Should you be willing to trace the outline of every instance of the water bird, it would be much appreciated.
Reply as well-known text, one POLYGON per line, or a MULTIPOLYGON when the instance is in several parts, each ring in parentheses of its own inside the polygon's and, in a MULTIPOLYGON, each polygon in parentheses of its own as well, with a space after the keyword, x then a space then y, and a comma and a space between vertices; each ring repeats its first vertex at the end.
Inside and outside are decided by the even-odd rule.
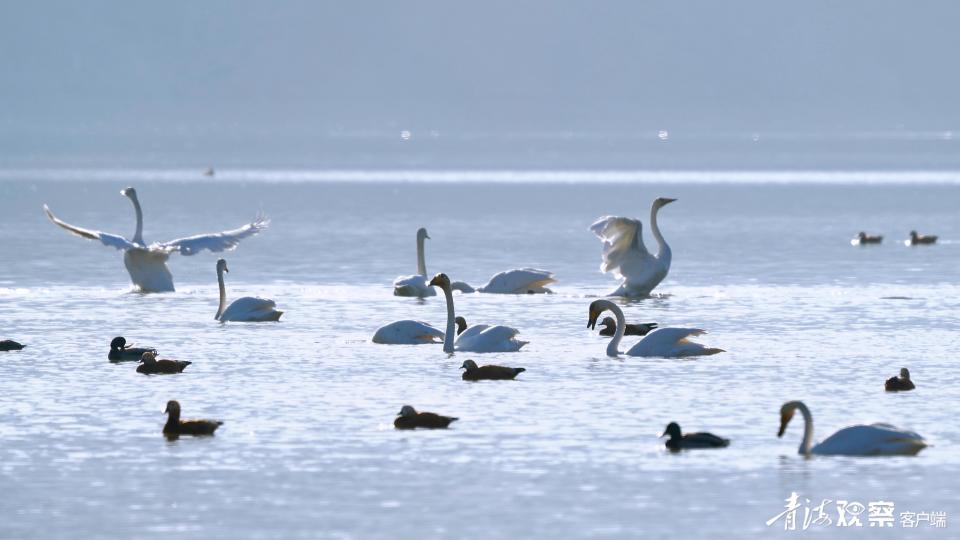
MULTIPOLYGON (((629 335, 644 336, 657 327, 658 323, 647 323, 633 324, 627 323, 625 326, 625 330, 624 335, 629 335)), ((617 325, 613 318, 608 316, 601 320, 599 323, 605 327, 600 330, 599 335, 604 336, 614 336, 615 334, 617 325)))
MULTIPOLYGON (((723 349, 707 347, 701 344, 689 341, 689 337, 705 334, 705 330, 693 328, 676 328, 668 327, 654 329, 626 352, 628 356, 675 358, 716 354, 724 351, 723 349)), ((624 334, 625 318, 623 313, 619 306, 608 300, 601 299, 590 303, 587 327, 593 329, 600 314, 604 311, 609 310, 613 312, 616 318, 616 331, 614 337, 608 344, 606 351, 608 356, 616 357, 620 354, 618 347, 624 334)))
MULTIPOLYGON (((400 320, 383 326, 377 329, 373 337, 372 342, 380 344, 419 344, 442 343, 444 338, 444 332, 425 322, 410 320, 400 320)), ((464 317, 457 316, 455 320, 458 336, 468 327, 464 317)))
POLYGON ((210 167, 208 167, 204 172, 204 176, 211 177, 215 176, 215 172, 214 168, 210 167))
POLYGON ((857 245, 880 244, 882 243, 883 237, 882 235, 874 235, 876 236, 869 235, 865 232, 861 231, 851 242, 852 244, 857 245))
POLYGON ((870 425, 857 425, 844 428, 838 431, 819 444, 813 445, 813 422, 811 413, 805 404, 800 401, 789 401, 781 407, 781 423, 777 436, 782 437, 788 424, 794 415, 795 410, 799 409, 804 419, 804 435, 798 450, 800 454, 863 456, 914 455, 927 446, 925 440, 917 433, 900 429, 888 424, 877 423, 870 425))
POLYGON ((451 422, 458 420, 458 418, 439 415, 431 412, 419 412, 409 405, 404 405, 398 415, 394 422, 395 429, 413 429, 417 428, 440 429, 447 428, 451 422))
POLYGON ((922 235, 918 234, 915 230, 911 230, 906 244, 910 246, 919 245, 928 245, 937 243, 938 236, 934 235, 922 235))
POLYGON ((193 362, 168 359, 157 359, 154 352, 144 352, 141 358, 141 362, 137 367, 136 372, 146 374, 173 374, 180 373, 193 362))
POLYGON ((0 340, 0 351, 17 351, 21 350, 26 346, 17 342, 12 340, 7 339, 5 340, 0 340))
POLYGON ((198 419, 190 420, 180 420, 181 410, 180 404, 175 400, 169 400, 164 412, 168 414, 168 419, 163 428, 163 434, 169 438, 174 439, 181 435, 202 436, 212 436, 218 427, 222 425, 223 421, 198 419))
POLYGON ((892 377, 886 380, 885 385, 885 391, 907 391, 915 389, 915 386, 910 377, 909 369, 905 368, 901 368, 899 377, 892 377))
POLYGON ((224 279, 224 272, 229 272, 225 259, 219 259, 216 265, 219 288, 219 306, 214 319, 223 322, 231 321, 236 322, 255 322, 278 321, 284 312, 276 310, 276 305, 273 300, 256 297, 243 297, 233 301, 227 307, 224 279))
POLYGON ((75 235, 92 240, 99 240, 103 245, 124 251, 124 262, 135 290, 143 293, 170 292, 175 291, 172 276, 166 264, 170 254, 178 252, 185 256, 193 255, 203 250, 218 252, 235 249, 241 240, 257 234, 268 227, 269 220, 261 216, 252 222, 237 229, 217 233, 203 234, 147 245, 143 239, 143 214, 135 188, 129 187, 119 192, 132 201, 136 215, 136 228, 132 239, 104 232, 86 229, 65 223, 54 215, 46 204, 44 210, 48 218, 55 224, 75 235))
POLYGON ((680 426, 675 422, 670 422, 661 436, 662 437, 669 435, 670 437, 665 443, 666 448, 675 451, 686 449, 713 448, 727 447, 730 443, 729 439, 723 438, 710 433, 704 432, 682 434, 680 426))
POLYGON ((439 287, 443 292, 446 300, 447 310, 447 321, 443 348, 444 352, 450 353, 458 351, 484 353, 489 352, 512 352, 519 351, 527 342, 516 339, 517 329, 501 325, 493 326, 482 324, 468 327, 463 333, 455 337, 454 331, 455 319, 454 302, 449 277, 445 274, 439 273, 430 282, 431 286, 439 287))
POLYGON ((549 294, 553 292, 546 286, 557 281, 554 274, 549 271, 532 268, 522 268, 500 272, 491 277, 487 284, 477 288, 477 292, 492 294, 549 294))
POLYGON ((148 347, 135 347, 132 345, 127 345, 125 338, 119 336, 112 339, 110 345, 110 349, 108 355, 108 359, 113 362, 128 361, 138 361, 142 359, 143 354, 148 352, 156 354, 158 350, 148 347))
POLYGON ((650 227, 659 248, 655 256, 649 253, 644 244, 642 237, 642 223, 639 219, 615 216, 604 216, 591 225, 590 229, 603 243, 601 271, 605 273, 610 272, 620 280, 620 286, 607 296, 647 297, 667 275, 672 261, 672 251, 664 239, 658 226, 657 217, 659 210, 678 199, 661 197, 653 201, 650 213, 650 227))
MULTIPOLYGON (((400 276, 394 280, 394 296, 421 297, 436 296, 436 291, 428 284, 425 260, 424 241, 430 238, 426 229, 422 227, 417 230, 416 239, 417 274, 409 276, 400 276)), ((463 282, 452 282, 451 286, 453 290, 458 290, 464 293, 470 293, 475 292, 474 288, 463 282)))
POLYGON ((512 380, 519 374, 527 370, 521 367, 517 368, 494 365, 489 365, 479 366, 472 360, 467 359, 463 362, 461 369, 465 370, 462 375, 462 379, 467 381, 490 380, 512 380))

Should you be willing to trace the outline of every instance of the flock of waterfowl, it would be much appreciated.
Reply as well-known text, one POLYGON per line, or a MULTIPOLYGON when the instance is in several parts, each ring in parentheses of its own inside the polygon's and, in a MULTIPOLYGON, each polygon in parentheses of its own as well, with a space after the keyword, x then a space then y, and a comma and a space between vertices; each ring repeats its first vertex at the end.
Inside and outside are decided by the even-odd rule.
MULTIPOLYGON (((933 235, 923 235, 919 234, 914 230, 910 230, 907 240, 904 240, 904 244, 908 246, 926 245, 935 244, 939 236, 933 235)), ((851 240, 851 244, 856 245, 876 245, 883 243, 884 235, 870 235, 863 231, 861 231, 851 240)))
MULTIPOLYGON (((423 243, 430 237, 423 227, 416 234, 417 275, 398 277, 393 284, 393 295, 423 297, 443 292, 448 312, 444 331, 418 320, 395 321, 377 329, 371 341, 378 344, 442 344, 443 352, 516 352, 529 342, 518 339, 519 330, 504 325, 470 324, 455 312, 453 291, 464 293, 519 294, 551 293, 547 286, 556 281, 554 273, 529 267, 498 272, 485 285, 476 288, 440 273, 428 281, 423 243)), ((142 292, 173 292, 173 278, 165 263, 174 251, 188 256, 205 249, 215 252, 235 249, 241 239, 260 233, 270 223, 263 217, 239 228, 225 232, 199 235, 161 243, 145 244, 142 236, 143 214, 135 189, 127 188, 120 192, 132 201, 136 215, 136 230, 132 239, 70 225, 55 217, 45 204, 44 209, 50 220, 67 231, 124 251, 124 262, 135 290, 142 292)), ((619 286, 610 296, 647 297, 668 273, 673 255, 657 224, 658 211, 677 199, 657 197, 650 210, 650 227, 659 249, 655 255, 648 252, 643 243, 641 220, 605 215, 589 228, 603 243, 601 270, 619 278, 619 286)), ((601 314, 609 310, 615 316, 602 319, 600 335, 612 337, 606 348, 607 356, 620 356, 620 342, 627 334, 643 337, 623 353, 628 356, 678 358, 718 354, 724 350, 689 341, 707 332, 698 328, 659 327, 657 323, 628 324, 619 305, 600 298, 589 303, 587 327, 594 329, 601 314)), ((813 444, 813 425, 811 411, 799 400, 783 404, 778 436, 782 436, 797 409, 804 418, 804 434, 799 450, 801 454, 848 455, 914 455, 927 445, 921 435, 885 424, 859 425, 841 429, 819 444, 813 444)), ((224 274, 229 271, 225 259, 219 259, 216 266, 219 289, 219 305, 214 319, 221 322, 254 322, 279 321, 281 314, 272 300, 244 296, 227 305, 224 274)), ((156 348, 130 346, 122 336, 111 340, 108 358, 111 362, 138 361, 137 372, 147 374, 178 374, 192 362, 158 358, 156 348)), ((170 400, 165 411, 169 416, 162 433, 172 439, 184 435, 212 435, 223 422, 207 420, 180 420, 180 403, 170 400)), ((670 437, 664 445, 671 450, 727 447, 730 440, 708 433, 683 433, 678 423, 670 422, 662 435, 670 437)), ((458 418, 423 412, 405 404, 393 422, 396 429, 446 428, 458 418)), ((463 381, 512 380, 526 368, 478 364, 469 358, 461 364, 463 381)), ((907 391, 915 388, 905 367, 898 376, 885 381, 886 391, 907 391)), ((912 230, 907 245, 934 244, 938 237, 919 235, 912 230)), ((879 244, 884 237, 858 233, 854 244, 879 244)), ((15 341, 0 341, 0 351, 15 351, 25 347, 15 341)))

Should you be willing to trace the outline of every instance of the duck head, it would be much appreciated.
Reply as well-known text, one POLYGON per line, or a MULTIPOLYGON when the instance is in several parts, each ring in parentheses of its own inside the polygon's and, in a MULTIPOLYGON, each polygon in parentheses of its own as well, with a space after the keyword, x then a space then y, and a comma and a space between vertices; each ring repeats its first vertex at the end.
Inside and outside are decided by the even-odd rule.
POLYGON ((469 371, 478 369, 478 367, 476 363, 472 360, 469 359, 464 361, 461 367, 461 369, 465 369, 469 371))
POLYGON ((126 341, 124 337, 114 337, 110 344, 110 350, 124 350, 126 343, 126 341))
POLYGON ((404 417, 410 417, 418 415, 416 411, 412 406, 408 405, 403 405, 397 416, 404 417))
POLYGON ((456 316, 455 321, 457 328, 456 332, 458 336, 464 332, 467 328, 467 323, 462 316, 456 316))
POLYGON ((671 439, 677 439, 682 438, 681 429, 679 425, 675 422, 670 422, 666 427, 664 431, 661 436, 662 437, 669 435, 671 439))

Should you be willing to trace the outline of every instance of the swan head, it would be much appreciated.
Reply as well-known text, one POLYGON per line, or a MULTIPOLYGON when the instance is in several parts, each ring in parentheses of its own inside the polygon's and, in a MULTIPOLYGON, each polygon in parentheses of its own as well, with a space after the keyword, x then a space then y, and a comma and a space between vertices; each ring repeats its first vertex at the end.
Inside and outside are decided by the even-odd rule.
POLYGON ((110 346, 111 350, 123 350, 126 344, 126 341, 124 337, 116 337, 111 341, 110 346))
POLYGON ((417 239, 418 241, 422 241, 424 239, 430 239, 426 229, 422 227, 418 229, 417 234, 417 239))
POLYGON ((910 374, 908 369, 906 368, 901 368, 900 372, 900 376, 901 378, 906 380, 910 380, 910 374))
POLYGON ((600 314, 605 310, 600 304, 601 300, 598 300, 591 303, 589 307, 589 317, 587 325, 588 329, 595 329, 595 326, 600 314))
POLYGON ((217 262, 217 271, 220 272, 229 272, 226 261, 223 259, 219 259, 217 262))
POLYGON ((669 204, 676 201, 678 199, 674 198, 661 197, 654 200, 654 205, 656 208, 660 208, 669 204))
POLYGON ((458 336, 465 331, 467 327, 467 323, 465 319, 461 316, 456 316, 455 321, 457 328, 456 332, 458 336))
POLYGON ((136 190, 132 187, 129 187, 125 188, 120 191, 121 195, 125 196, 133 200, 137 198, 137 195, 136 190))
POLYGON ((154 352, 144 352, 141 356, 141 362, 145 364, 152 364, 156 362, 156 358, 154 352))
POLYGON ((445 290, 449 290, 451 283, 449 278, 446 274, 442 273, 437 273, 431 280, 429 284, 431 286, 435 286, 445 290))
POLYGON ((469 371, 478 369, 478 367, 476 363, 472 360, 469 359, 464 361, 461 367, 461 369, 465 369, 469 371))
POLYGON ((793 417, 795 410, 795 406, 792 402, 788 402, 783 405, 780 412, 781 416, 781 422, 779 430, 777 436, 782 437, 785 431, 787 426, 793 417))
POLYGON ((397 416, 404 417, 410 417, 418 415, 416 411, 412 406, 408 405, 403 405, 397 416))
POLYGON ((670 422, 666 427, 661 437, 669 435, 671 439, 677 439, 682 438, 682 434, 680 426, 675 422, 670 422))

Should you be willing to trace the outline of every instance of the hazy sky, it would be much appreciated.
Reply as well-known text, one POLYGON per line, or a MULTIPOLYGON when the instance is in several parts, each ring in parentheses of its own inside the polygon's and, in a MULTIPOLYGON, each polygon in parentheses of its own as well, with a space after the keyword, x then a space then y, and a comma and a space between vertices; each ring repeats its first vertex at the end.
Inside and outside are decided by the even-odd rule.
POLYGON ((128 132, 183 130, 216 133, 356 131, 409 127, 416 129, 499 131, 653 129, 664 125, 709 130, 802 129, 952 129, 960 125, 958 52, 960 48, 960 2, 830 1, 778 2, 766 0, 732 2, 552 1, 435 1, 331 2, 201 1, 146 2, 118 1, 4 2, 0 8, 0 128, 6 140, 22 132, 38 136, 51 131, 128 132))

